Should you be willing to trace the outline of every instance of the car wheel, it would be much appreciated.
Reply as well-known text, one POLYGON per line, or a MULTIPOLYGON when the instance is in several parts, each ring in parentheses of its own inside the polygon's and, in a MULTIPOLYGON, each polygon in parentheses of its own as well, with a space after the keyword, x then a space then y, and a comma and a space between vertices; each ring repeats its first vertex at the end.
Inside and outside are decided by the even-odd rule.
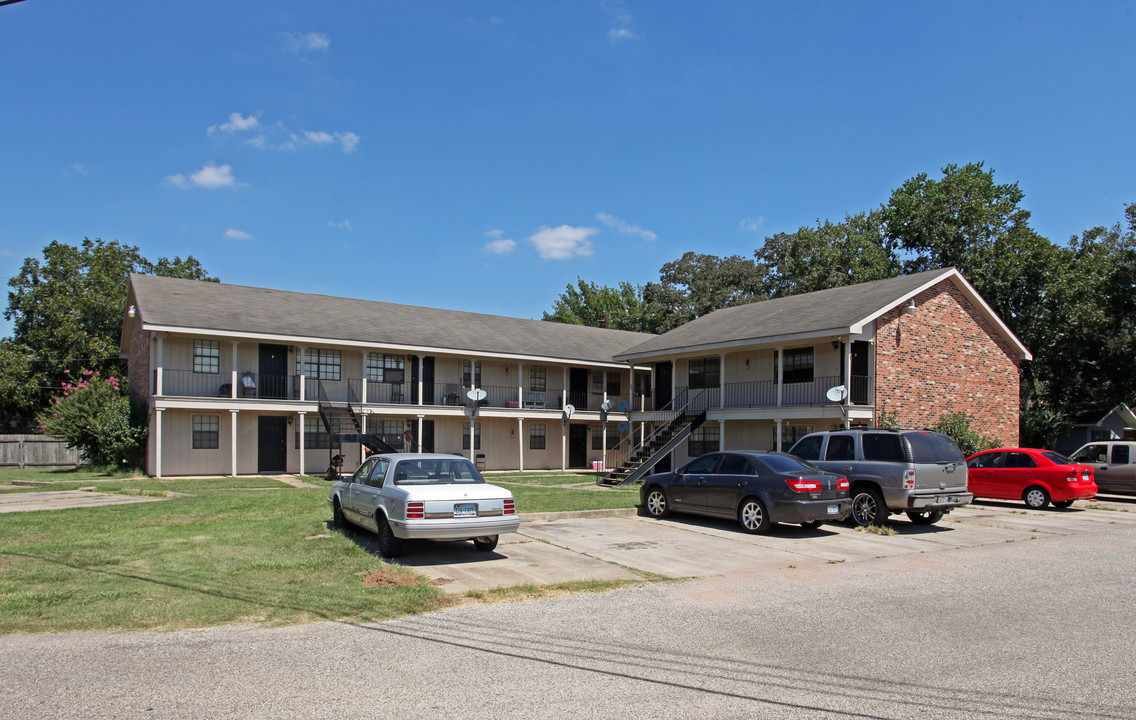
POLYGON ((1030 508, 1037 509, 1044 509, 1049 504, 1050 500, 1049 495, 1045 489, 1038 486, 1032 486, 1027 488, 1023 495, 1023 500, 1030 508))
POLYGON ((772 524, 766 509, 760 500, 751 497, 744 500, 738 510, 738 518, 744 530, 749 533, 758 534, 766 532, 772 524))
POLYGON ((888 517, 888 512, 882 496, 879 491, 873 488, 862 488, 854 491, 852 499, 852 509, 850 518, 854 524, 859 526, 882 525, 888 517))
POLYGON ((401 539, 395 536, 386 518, 380 515, 380 523, 378 537, 380 554, 385 558, 393 558, 397 557, 401 554, 403 543, 401 539))
POLYGON ((348 528, 348 523, 343 512, 338 498, 336 498, 333 503, 333 514, 332 523, 335 528, 344 530, 348 528))
POLYGON ((802 527, 807 529, 814 530, 820 528, 824 524, 824 520, 812 520, 799 523, 802 527))
POLYGON ((654 486, 648 491, 645 502, 647 514, 651 517, 658 519, 667 517, 671 514, 665 493, 659 486, 654 486))
POLYGON ((1053 505, 1057 508, 1065 509, 1073 505, 1073 500, 1065 500, 1063 501, 1053 501, 1053 505))
POLYGON ((944 515, 944 511, 928 511, 926 512, 907 512, 906 514, 912 523, 920 525, 931 525, 937 523, 944 515))
POLYGON ((488 536, 476 538, 473 541, 474 546, 477 551, 484 552, 488 552, 492 551, 497 547, 499 538, 498 534, 492 536, 488 536))

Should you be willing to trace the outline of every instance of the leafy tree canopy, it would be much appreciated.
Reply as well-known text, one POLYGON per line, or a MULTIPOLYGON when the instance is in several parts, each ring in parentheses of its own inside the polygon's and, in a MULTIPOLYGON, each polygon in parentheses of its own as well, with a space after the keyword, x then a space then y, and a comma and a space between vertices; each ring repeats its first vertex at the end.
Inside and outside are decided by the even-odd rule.
POLYGON ((576 286, 569 284, 554 305, 552 313, 544 313, 543 320, 597 327, 607 327, 624 330, 645 331, 644 318, 642 312, 642 288, 625 281, 620 283, 618 287, 601 286, 578 278, 576 286))
POLYGON ((44 248, 42 258, 26 258, 19 273, 11 279, 5 318, 13 322, 13 335, 0 341, 0 407, 7 424, 29 422, 36 412, 46 406, 54 389, 61 387, 66 371, 77 373, 86 367, 122 373, 122 362, 118 359, 121 329, 126 309, 128 275, 132 272, 214 281, 194 257, 159 258, 156 264, 143 257, 137 247, 95 239, 85 239, 79 247, 53 241, 44 248))
POLYGON ((765 239, 764 245, 755 252, 759 268, 764 269, 766 293, 772 297, 781 297, 893 277, 899 274, 901 269, 898 259, 886 246, 882 214, 879 210, 855 215, 847 215, 842 223, 818 222, 816 228, 802 227, 793 233, 779 233, 765 239))

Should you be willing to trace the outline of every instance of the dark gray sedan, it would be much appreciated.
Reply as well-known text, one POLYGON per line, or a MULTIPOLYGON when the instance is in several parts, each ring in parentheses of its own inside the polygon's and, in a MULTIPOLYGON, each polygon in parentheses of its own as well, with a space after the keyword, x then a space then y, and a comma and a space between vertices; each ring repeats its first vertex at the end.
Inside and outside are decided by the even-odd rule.
POLYGON ((644 479, 641 491, 641 510, 650 517, 663 518, 673 512, 679 512, 738 519, 748 533, 766 532, 773 523, 798 523, 807 528, 818 527, 825 522, 843 520, 850 514, 849 482, 845 477, 822 470, 794 456, 781 453, 746 452, 715 452, 700 456, 674 472, 652 475, 644 479))

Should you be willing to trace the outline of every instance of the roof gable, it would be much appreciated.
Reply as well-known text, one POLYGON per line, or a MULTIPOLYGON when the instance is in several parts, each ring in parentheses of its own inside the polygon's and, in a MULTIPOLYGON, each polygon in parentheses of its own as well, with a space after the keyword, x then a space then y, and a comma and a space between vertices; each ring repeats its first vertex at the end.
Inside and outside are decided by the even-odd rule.
POLYGON ((786 339, 861 333, 868 323, 926 289, 944 281, 953 282, 979 309, 1024 359, 1032 359, 1028 351, 955 268, 948 268, 830 289, 720 309, 663 334, 649 339, 616 357, 621 360, 638 360, 681 352, 717 349, 786 339))

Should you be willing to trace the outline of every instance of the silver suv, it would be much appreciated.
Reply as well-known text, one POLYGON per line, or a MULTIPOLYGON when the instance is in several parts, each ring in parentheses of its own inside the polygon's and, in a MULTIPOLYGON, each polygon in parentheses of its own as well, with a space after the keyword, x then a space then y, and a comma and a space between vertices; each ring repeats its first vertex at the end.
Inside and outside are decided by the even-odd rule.
POLYGON ((862 526, 882 524, 892 513, 905 512, 912 521, 919 524, 933 524, 954 508, 971 502, 974 496, 967 491, 967 467, 962 453, 951 439, 942 433, 920 430, 897 430, 872 428, 828 431, 806 435, 788 451, 828 471, 845 475, 851 483, 852 510, 851 521, 862 526))

